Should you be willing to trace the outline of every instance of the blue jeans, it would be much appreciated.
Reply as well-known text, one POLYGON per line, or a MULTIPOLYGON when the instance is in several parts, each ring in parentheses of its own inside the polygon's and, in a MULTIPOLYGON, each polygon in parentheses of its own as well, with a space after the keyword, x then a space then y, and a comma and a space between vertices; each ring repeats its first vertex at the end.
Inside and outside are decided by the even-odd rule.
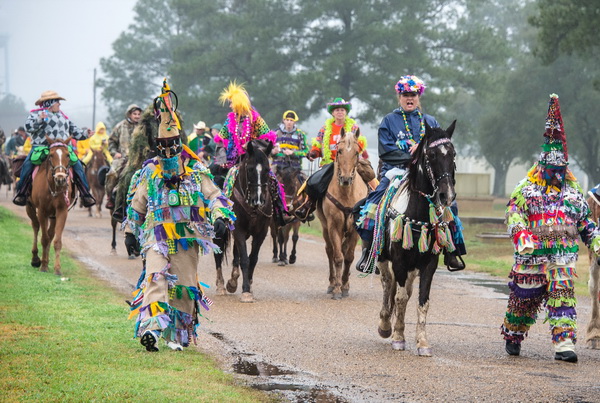
MULTIPOLYGON (((31 158, 32 150, 30 152, 24 161, 21 170, 20 180, 17 182, 16 189, 17 193, 20 192, 25 183, 29 183, 34 169, 34 165, 31 161, 30 156, 31 158)), ((72 167, 74 172, 76 183, 81 183, 81 184, 89 194, 89 185, 84 171, 83 166, 79 159, 72 167)))

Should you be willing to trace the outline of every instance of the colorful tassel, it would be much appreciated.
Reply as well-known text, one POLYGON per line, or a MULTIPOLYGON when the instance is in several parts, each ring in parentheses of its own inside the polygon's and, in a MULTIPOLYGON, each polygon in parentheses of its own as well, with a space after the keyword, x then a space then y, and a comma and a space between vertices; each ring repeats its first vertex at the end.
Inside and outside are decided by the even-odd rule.
POLYGON ((410 249, 412 248, 414 244, 413 240, 412 229, 411 225, 409 221, 407 221, 404 227, 403 236, 403 242, 402 247, 405 249, 410 249))
POLYGON ((434 203, 430 203, 429 206, 429 220, 431 224, 437 224, 438 222, 438 218, 434 203))
POLYGON ((447 243, 446 248, 448 252, 453 252, 457 249, 456 248, 452 239, 452 235, 451 234, 450 229, 447 225, 445 228, 445 233, 447 241, 447 243))
POLYGON ((418 242, 418 246, 419 252, 423 253, 427 251, 428 247, 428 230, 426 225, 421 226, 421 234, 418 242))
POLYGON ((392 222, 391 237, 391 241, 394 242, 398 242, 402 240, 402 236, 401 225, 403 221, 401 216, 397 216, 392 222))
POLYGON ((445 207, 444 212, 443 210, 442 220, 445 222, 449 222, 454 221, 454 216, 450 208, 451 207, 445 207))

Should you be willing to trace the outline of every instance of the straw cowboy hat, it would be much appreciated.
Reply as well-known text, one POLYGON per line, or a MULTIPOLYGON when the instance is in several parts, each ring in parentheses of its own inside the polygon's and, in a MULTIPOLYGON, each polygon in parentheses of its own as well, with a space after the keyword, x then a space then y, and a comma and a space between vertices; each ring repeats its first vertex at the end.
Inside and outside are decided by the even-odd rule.
POLYGON ((43 92, 40 97, 35 103, 35 105, 42 105, 43 102, 49 100, 55 100, 53 99, 60 100, 66 100, 65 98, 61 97, 58 93, 54 91, 49 90, 43 92))
POLYGON ((201 121, 200 120, 197 124, 193 124, 193 126, 194 130, 198 130, 198 129, 202 130, 206 130, 207 127, 205 122, 201 121))

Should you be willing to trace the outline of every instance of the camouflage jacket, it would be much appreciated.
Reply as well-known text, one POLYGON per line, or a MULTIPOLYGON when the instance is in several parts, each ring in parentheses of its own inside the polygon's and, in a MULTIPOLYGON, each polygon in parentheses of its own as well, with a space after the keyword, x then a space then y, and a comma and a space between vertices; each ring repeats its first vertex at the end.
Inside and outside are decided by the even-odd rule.
POLYGON ((116 153, 120 153, 124 156, 128 156, 129 152, 129 146, 131 142, 133 132, 137 124, 133 123, 127 119, 124 119, 115 126, 112 131, 109 138, 109 150, 110 154, 114 157, 116 153))

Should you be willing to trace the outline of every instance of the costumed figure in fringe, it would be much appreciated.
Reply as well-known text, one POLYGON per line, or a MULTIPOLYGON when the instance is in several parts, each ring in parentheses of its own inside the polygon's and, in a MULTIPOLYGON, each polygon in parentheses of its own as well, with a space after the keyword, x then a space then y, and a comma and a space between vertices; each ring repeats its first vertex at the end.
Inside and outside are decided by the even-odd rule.
POLYGON ((578 256, 578 237, 596 254, 600 254, 600 232, 590 218, 590 210, 580 185, 568 167, 567 143, 560 108, 558 96, 553 93, 550 98, 542 149, 539 159, 511 194, 506 213, 506 222, 515 247, 515 261, 510 274, 510 293, 507 310, 501 332, 506 342, 506 352, 511 355, 519 355, 522 343, 529 329, 536 321, 538 312, 543 304, 546 309, 546 320, 549 324, 551 336, 555 351, 555 359, 570 362, 577 362, 577 356, 574 350, 577 337, 576 326, 576 302, 573 279, 576 274, 575 266, 578 256))
POLYGON ((215 235, 223 236, 227 225, 231 226, 235 218, 231 203, 214 184, 208 169, 201 164, 198 157, 186 146, 182 144, 179 131, 181 127, 176 112, 176 97, 164 80, 161 94, 154 101, 154 106, 159 125, 156 141, 156 157, 146 161, 142 169, 134 175, 130 188, 130 205, 127 212, 127 219, 134 232, 138 234, 145 262, 145 266, 131 305, 131 318, 136 316, 135 334, 148 351, 158 351, 158 341, 162 336, 172 350, 180 350, 196 339, 196 331, 202 309, 207 310, 212 301, 205 295, 197 274, 198 254, 211 252, 216 246, 210 241, 215 235))
MULTIPOLYGON (((407 164, 411 161, 412 156, 425 133, 425 123, 432 128, 439 128, 439 124, 433 116, 423 113, 420 102, 421 97, 426 88, 425 82, 415 75, 405 75, 395 84, 399 107, 384 117, 380 124, 378 131, 378 149, 380 161, 379 186, 362 201, 355 206, 354 213, 357 219, 356 226, 363 242, 363 248, 361 256, 356 266, 357 270, 363 272, 372 272, 380 251, 373 247, 373 241, 374 233, 383 234, 387 207, 399 188, 408 169, 407 164)), ((462 232, 462 226, 458 217, 458 209, 455 201, 450 208, 456 219, 452 220, 450 226, 455 248, 453 252, 444 251, 444 263, 453 270, 461 270, 465 268, 464 260, 458 256, 466 254, 462 232)))
MULTIPOLYGON (((262 139, 275 144, 276 138, 275 132, 271 131, 265 121, 251 104, 250 98, 243 85, 239 85, 235 82, 231 82, 227 88, 222 91, 218 100, 224 104, 228 102, 232 112, 228 113, 227 117, 218 135, 214 137, 215 142, 223 145, 227 154, 227 167, 230 168, 224 183, 224 192, 226 196, 230 197, 233 191, 233 186, 238 173, 237 165, 246 152, 246 146, 251 140, 262 139)), ((289 216, 285 200, 285 194, 282 187, 276 179, 275 175, 271 170, 269 188, 272 197, 274 217, 277 221, 278 225, 283 226, 294 217, 289 216)))
MULTIPOLYGON (((80 129, 70 121, 60 108, 60 100, 66 100, 54 91, 45 91, 35 103, 40 108, 31 110, 26 122, 25 127, 31 137, 32 148, 22 166, 20 178, 16 186, 16 194, 12 202, 23 207, 26 203, 28 194, 30 190, 34 165, 40 165, 47 157, 49 153, 49 141, 56 140, 65 140, 72 138, 79 140, 87 139, 91 135, 91 131, 80 129)), ((82 197, 82 202, 85 207, 92 207, 96 202, 91 193, 82 164, 79 160, 73 147, 69 146, 69 151, 76 185, 82 197)))
POLYGON ((360 129, 353 118, 348 117, 351 107, 351 103, 346 101, 342 98, 336 98, 325 106, 331 116, 321 128, 316 138, 312 140, 311 149, 307 156, 310 161, 320 158, 320 169, 307 180, 301 189, 307 196, 306 201, 293 213, 303 222, 313 220, 312 212, 316 209, 317 202, 323 198, 325 194, 333 175, 333 162, 336 156, 338 143, 342 136, 342 132, 347 133, 351 132, 357 134, 359 146, 361 152, 357 169, 358 173, 371 190, 376 188, 379 183, 368 158, 366 137, 360 135, 360 129))

